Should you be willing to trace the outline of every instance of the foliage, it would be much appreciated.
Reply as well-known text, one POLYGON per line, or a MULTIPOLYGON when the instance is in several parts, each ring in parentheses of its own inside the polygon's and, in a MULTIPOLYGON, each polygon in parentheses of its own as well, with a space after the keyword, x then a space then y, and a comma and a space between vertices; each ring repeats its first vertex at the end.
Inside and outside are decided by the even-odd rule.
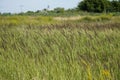
POLYGON ((55 8, 54 11, 57 13, 63 13, 64 12, 64 8, 63 8, 57 7, 59 8, 55 8))
POLYGON ((26 14, 29 15, 33 15, 35 13, 32 11, 27 11, 26 14))
POLYGON ((12 14, 10 13, 2 13, 3 16, 10 16, 12 14))
POLYGON ((111 7, 110 11, 113 12, 120 12, 120 1, 116 1, 115 0, 111 1, 111 2, 110 6, 111 5, 110 9, 111 7))
POLYGON ((78 9, 81 10, 87 11, 90 12, 111 12, 115 11, 116 12, 120 12, 120 2, 119 1, 115 1, 101 0, 91 0, 93 1, 89 0, 84 0, 80 2, 78 6, 78 9))

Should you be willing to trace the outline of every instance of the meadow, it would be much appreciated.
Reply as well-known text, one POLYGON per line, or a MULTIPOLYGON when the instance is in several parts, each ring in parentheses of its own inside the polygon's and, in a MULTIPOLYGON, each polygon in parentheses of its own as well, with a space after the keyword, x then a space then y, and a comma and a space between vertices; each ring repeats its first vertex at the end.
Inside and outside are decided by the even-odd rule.
POLYGON ((120 16, 106 15, 101 14, 103 15, 95 16, 81 16, 80 19, 74 20, 69 20, 69 18, 65 20, 63 18, 60 20, 55 19, 57 18, 46 16, 17 16, 19 15, 13 16, 0 16, 0 80, 120 80, 120 25, 120 16))

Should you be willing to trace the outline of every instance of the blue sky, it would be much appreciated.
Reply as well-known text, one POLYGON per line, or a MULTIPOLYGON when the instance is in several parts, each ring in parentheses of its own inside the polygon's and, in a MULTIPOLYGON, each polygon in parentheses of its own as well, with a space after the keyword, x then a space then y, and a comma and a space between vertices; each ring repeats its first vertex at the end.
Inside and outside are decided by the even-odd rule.
POLYGON ((1 13, 6 12, 16 13, 21 12, 21 10, 25 12, 26 11, 32 10, 31 11, 41 10, 45 8, 47 8, 48 4, 50 7, 50 9, 54 9, 56 7, 64 7, 65 9, 72 8, 76 7, 78 3, 79 2, 82 0, 0 0, 0 12, 3 12, 1 13))

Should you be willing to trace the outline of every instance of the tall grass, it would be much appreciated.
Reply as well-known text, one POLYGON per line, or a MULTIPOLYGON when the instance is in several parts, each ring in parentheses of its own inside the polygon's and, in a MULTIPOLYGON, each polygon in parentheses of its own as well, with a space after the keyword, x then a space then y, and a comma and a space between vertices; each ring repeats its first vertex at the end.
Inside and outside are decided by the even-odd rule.
POLYGON ((49 25, 37 27, 31 25, 29 26, 23 25, 25 26, 9 26, 4 25, 0 26, 0 80, 119 80, 120 78, 120 60, 119 62, 120 56, 120 28, 119 23, 109 23, 103 24, 105 23, 77 23, 72 22, 68 23, 52 25, 49 25))
POLYGON ((24 26, 22 25, 27 26, 25 25, 38 26, 45 25, 57 23, 56 21, 55 23, 55 19, 54 21, 52 17, 40 16, 20 16, 14 15, 12 16, 0 16, 0 26, 4 26, 2 25, 7 26, 24 26))

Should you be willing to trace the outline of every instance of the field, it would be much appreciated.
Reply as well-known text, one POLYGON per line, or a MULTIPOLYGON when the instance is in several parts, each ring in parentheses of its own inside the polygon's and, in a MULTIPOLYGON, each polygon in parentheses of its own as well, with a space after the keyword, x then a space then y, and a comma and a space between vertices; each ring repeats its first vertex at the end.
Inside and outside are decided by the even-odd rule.
POLYGON ((67 17, 61 18, 63 17, 57 17, 37 16, 0 16, 0 80, 120 80, 120 21, 120 16, 114 16, 110 14, 108 15, 102 15, 104 14, 97 16, 79 16, 79 18, 73 17, 69 18, 67 17))

